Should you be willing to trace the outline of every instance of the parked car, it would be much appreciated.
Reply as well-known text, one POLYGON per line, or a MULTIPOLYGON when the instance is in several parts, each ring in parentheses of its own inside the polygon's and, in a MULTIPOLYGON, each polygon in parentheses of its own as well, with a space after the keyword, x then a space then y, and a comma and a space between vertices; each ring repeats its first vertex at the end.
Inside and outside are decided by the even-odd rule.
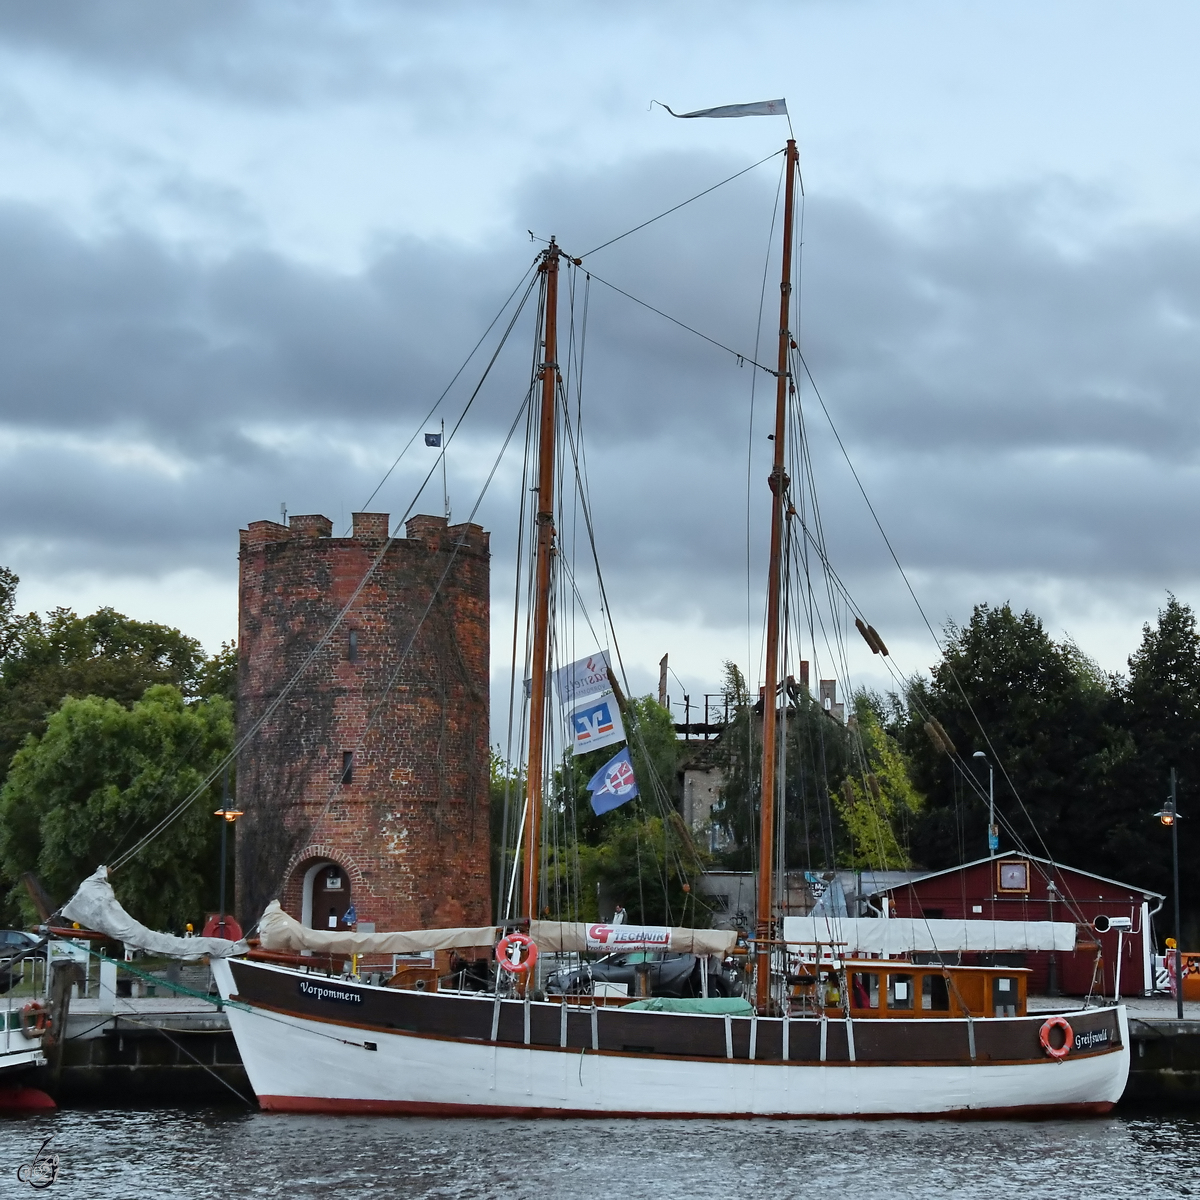
MULTIPOLYGON (((0 994, 6 993, 19 982, 25 970, 21 964, 9 968, 7 964, 13 956, 36 945, 41 939, 34 935, 21 930, 0 930, 0 994)), ((42 945, 28 957, 46 959, 46 947, 42 945)))
MULTIPOLYGON (((682 998, 702 995, 702 971, 700 958, 691 954, 657 951, 636 950, 607 955, 594 962, 554 972, 546 980, 546 991, 555 994, 587 995, 592 992, 594 982, 624 984, 631 996, 638 994, 637 977, 640 971, 646 971, 649 995, 682 998)), ((737 994, 737 986, 722 973, 710 972, 708 979, 708 995, 715 997, 725 997, 737 994)))
MULTIPOLYGON (((8 929, 0 931, 0 959, 4 959, 36 945, 41 939, 36 935, 25 931, 8 929)), ((47 955, 45 946, 41 946, 32 956, 45 959, 47 955)))

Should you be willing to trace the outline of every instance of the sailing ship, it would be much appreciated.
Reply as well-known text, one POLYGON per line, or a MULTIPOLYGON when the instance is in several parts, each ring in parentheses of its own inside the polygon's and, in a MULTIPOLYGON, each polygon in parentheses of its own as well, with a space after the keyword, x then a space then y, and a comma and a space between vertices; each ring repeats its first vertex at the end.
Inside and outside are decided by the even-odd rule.
POLYGON ((529 713, 518 919, 492 926, 388 933, 328 932, 304 928, 273 903, 260 922, 260 948, 212 960, 212 968, 243 1061, 262 1108, 273 1111, 465 1115, 823 1117, 1105 1112, 1121 1097, 1129 1067, 1127 1018, 1120 1004, 1049 1013, 1027 1012, 1026 975, 1021 969, 851 957, 833 921, 822 944, 790 944, 775 906, 776 796, 780 781, 780 639, 784 530, 790 502, 786 460, 789 389, 793 386, 791 317, 797 148, 790 139, 785 150, 785 198, 774 428, 762 739, 757 926, 749 943, 753 999, 701 998, 675 1003, 600 995, 600 987, 549 995, 535 986, 538 955, 588 955, 620 946, 635 952, 690 954, 718 965, 736 950, 734 932, 676 927, 622 927, 540 919, 545 732, 550 713, 551 575, 556 548, 555 524, 559 274, 564 252, 553 239, 541 254, 540 409, 529 713), (434 971, 409 970, 375 985, 342 970, 350 956, 495 951, 485 989, 439 986, 434 971))

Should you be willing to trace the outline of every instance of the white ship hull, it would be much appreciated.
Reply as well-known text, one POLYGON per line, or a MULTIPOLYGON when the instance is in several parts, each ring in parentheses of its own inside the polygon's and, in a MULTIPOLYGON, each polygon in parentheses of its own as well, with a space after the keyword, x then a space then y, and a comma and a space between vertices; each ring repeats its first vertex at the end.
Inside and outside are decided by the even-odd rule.
MULTIPOLYGON (((1108 1111, 1123 1093, 1129 1068, 1127 1017, 1119 1008, 1120 1047, 1103 1054, 1019 1063, 952 1065, 718 1061, 543 1046, 527 1047, 356 1027, 257 1007, 226 1009, 247 1072, 263 1109, 282 1111, 482 1115, 713 1117, 887 1117, 1108 1111)), ((230 996, 232 980, 228 963, 213 961, 214 973, 223 996, 230 996)), ((676 1021, 688 1018, 662 1012, 657 1020, 676 1021)), ((465 1003, 492 1005, 485 999, 465 1003)))

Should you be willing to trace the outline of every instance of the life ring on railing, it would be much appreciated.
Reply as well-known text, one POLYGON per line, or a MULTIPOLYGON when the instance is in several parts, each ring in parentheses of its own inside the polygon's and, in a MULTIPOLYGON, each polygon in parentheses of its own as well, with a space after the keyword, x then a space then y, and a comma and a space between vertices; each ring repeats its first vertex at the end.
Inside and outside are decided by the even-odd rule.
POLYGON ((523 933, 514 933, 506 936, 498 944, 495 952, 497 960, 502 969, 512 974, 526 974, 532 972, 538 957, 538 949, 532 938, 523 933))
POLYGON ((47 1031, 51 1023, 49 1014, 45 1006, 41 1002, 31 1001, 22 1008, 20 1017, 21 1025, 21 1030, 25 1037, 31 1040, 43 1036, 47 1031))
POLYGON ((1062 1061, 1069 1055, 1074 1043, 1074 1036, 1072 1028, 1068 1021, 1063 1016, 1055 1016, 1045 1020, 1040 1029, 1039 1038, 1043 1051, 1052 1059, 1056 1061, 1062 1061), (1056 1029, 1061 1030, 1064 1039, 1062 1045, 1056 1048, 1051 1044, 1050 1038, 1051 1032, 1056 1029))

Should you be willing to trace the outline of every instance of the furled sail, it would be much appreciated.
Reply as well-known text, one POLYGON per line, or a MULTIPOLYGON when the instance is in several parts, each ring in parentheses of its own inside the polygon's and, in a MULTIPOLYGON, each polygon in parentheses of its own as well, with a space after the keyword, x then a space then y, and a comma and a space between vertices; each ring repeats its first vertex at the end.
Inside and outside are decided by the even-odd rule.
POLYGON ((151 930, 135 920, 120 905, 108 880, 108 868, 101 865, 94 874, 83 881, 75 895, 62 910, 64 917, 86 929, 100 932, 131 947, 153 954, 193 961, 203 956, 223 957, 246 953, 246 942, 204 937, 184 938, 151 930))
POLYGON ((299 952, 303 950, 332 954, 415 954, 438 950, 492 947, 503 934, 496 926, 492 926, 370 933, 356 933, 348 931, 330 931, 307 928, 284 911, 275 899, 267 907, 259 923, 260 944, 266 950, 299 952))
MULTIPOLYGON (((371 933, 309 929, 282 910, 278 901, 270 902, 259 924, 261 946, 268 950, 298 952, 302 950, 336 954, 413 954, 438 950, 492 947, 503 934, 502 928, 491 926, 371 933)), ((633 949, 658 949, 707 955, 728 953, 738 936, 732 931, 643 926, 617 926, 599 923, 532 921, 529 933, 542 952, 608 952, 633 949)))
POLYGON ((573 922, 532 921, 529 932, 541 950, 548 952, 611 952, 636 949, 656 949, 704 955, 724 955, 730 952, 737 940, 737 931, 721 930, 573 922))
POLYGON ((810 944, 842 944, 847 954, 899 955, 916 952, 1008 951, 1013 952, 1046 951, 1073 951, 1077 930, 1073 923, 1042 921, 1006 921, 888 918, 839 918, 804 916, 784 918, 784 940, 789 943, 810 944))

